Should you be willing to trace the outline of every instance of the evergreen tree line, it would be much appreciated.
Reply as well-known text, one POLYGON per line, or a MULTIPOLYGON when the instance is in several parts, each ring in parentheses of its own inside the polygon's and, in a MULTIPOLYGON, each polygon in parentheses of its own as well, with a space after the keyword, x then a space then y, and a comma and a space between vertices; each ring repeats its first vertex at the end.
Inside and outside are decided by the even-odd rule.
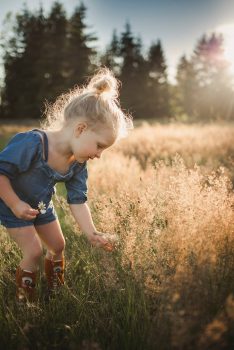
POLYGON ((55 2, 47 16, 41 6, 34 14, 25 6, 23 10, 15 16, 11 34, 2 39, 2 43, 4 71, 4 83, 1 87, 0 110, 0 117, 9 118, 39 118, 43 111, 45 101, 53 102, 59 94, 66 92, 75 86, 84 84, 97 68, 104 66, 111 68, 122 83, 120 94, 122 107, 136 118, 150 118, 167 119, 171 117, 193 120, 234 120, 234 95, 229 65, 223 54, 223 36, 214 33, 209 36, 204 35, 196 44, 191 59, 184 56, 180 58, 177 69, 176 85, 169 84, 168 80, 166 60, 160 40, 155 41, 149 48, 147 53, 143 54, 141 39, 134 36, 128 22, 120 36, 114 30, 111 42, 103 53, 99 53, 95 46, 97 39, 95 33, 88 33, 86 22, 86 8, 82 2, 68 18, 63 6, 60 2, 55 2))

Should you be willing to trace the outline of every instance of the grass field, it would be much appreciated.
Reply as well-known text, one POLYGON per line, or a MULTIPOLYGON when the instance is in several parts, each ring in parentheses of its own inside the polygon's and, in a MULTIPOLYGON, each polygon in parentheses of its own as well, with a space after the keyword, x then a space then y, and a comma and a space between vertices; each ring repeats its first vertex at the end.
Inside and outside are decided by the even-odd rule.
MULTIPOLYGON (((234 124, 186 125, 174 124, 164 125, 143 123, 132 132, 127 139, 121 141, 103 155, 101 160, 94 160, 89 165, 89 203, 97 229, 118 234, 120 242, 115 252, 111 253, 91 247, 74 222, 64 198, 64 188, 60 186, 54 199, 66 240, 66 284, 60 295, 48 303, 44 300, 45 282, 42 268, 38 282, 38 302, 29 307, 18 307, 14 300, 14 272, 20 260, 20 251, 7 235, 4 228, 0 226, 0 343, 3 349, 69 349, 73 350, 130 349, 188 350, 193 349, 234 349, 234 197, 233 193, 234 173, 234 124)), ((18 131, 30 129, 31 125, 2 126, 0 128, 0 147, 4 146, 11 135, 18 131)))

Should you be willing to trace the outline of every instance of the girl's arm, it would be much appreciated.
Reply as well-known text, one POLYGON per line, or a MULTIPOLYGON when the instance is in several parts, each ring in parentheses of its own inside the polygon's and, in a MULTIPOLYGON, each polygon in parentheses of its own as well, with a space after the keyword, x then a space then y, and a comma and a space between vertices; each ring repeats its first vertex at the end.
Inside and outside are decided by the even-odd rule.
POLYGON ((6 177, 8 176, 2 175, 0 173, 0 197, 11 210, 15 215, 16 217, 27 220, 30 220, 36 217, 36 216, 39 212, 38 211, 33 209, 26 203, 20 200, 20 199, 14 191, 11 185, 10 180, 6 177))
POLYGON ((13 207, 16 203, 20 201, 19 197, 16 194, 12 188, 10 181, 5 175, 0 175, 0 197, 5 203, 9 208, 13 207))
POLYGON ((82 232, 84 232, 91 243, 97 246, 107 245, 108 241, 102 237, 95 227, 92 218, 90 210, 86 202, 82 204, 70 204, 70 208, 72 213, 82 232))

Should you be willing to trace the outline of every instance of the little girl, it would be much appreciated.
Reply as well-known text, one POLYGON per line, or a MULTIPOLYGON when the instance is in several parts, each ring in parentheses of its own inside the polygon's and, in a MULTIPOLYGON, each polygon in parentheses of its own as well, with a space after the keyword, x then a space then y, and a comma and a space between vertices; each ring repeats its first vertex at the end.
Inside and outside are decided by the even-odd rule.
POLYGON ((55 291, 60 285, 64 284, 64 254, 65 240, 51 199, 54 192, 54 185, 58 182, 64 182, 67 190, 67 202, 76 221, 91 243, 96 246, 111 250, 113 245, 95 228, 87 202, 87 161, 96 158, 100 158, 103 151, 115 143, 117 139, 126 135, 132 124, 131 118, 123 113, 119 106, 118 99, 118 82, 111 72, 106 68, 99 71, 90 81, 87 86, 73 91, 60 97, 47 111, 47 119, 42 130, 36 129, 26 132, 16 134, 0 154, 0 223, 5 226, 9 234, 21 249, 23 257, 16 271, 17 301, 33 301, 35 297, 35 287, 37 271, 39 267, 39 262, 43 252, 42 247, 42 242, 47 250, 44 263, 45 275, 47 279, 49 292, 55 291))

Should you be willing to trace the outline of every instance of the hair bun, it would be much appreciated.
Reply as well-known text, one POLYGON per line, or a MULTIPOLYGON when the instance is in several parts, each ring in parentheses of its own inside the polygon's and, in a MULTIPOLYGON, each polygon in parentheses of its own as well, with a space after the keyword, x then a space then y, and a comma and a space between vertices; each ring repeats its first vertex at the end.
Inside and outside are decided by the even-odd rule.
POLYGON ((97 92, 101 94, 103 92, 107 92, 111 91, 110 81, 104 77, 103 78, 99 80, 95 83, 93 84, 93 88, 97 90, 97 92))
POLYGON ((118 81, 110 70, 106 68, 103 68, 98 71, 93 77, 90 81, 87 87, 88 90, 93 90, 96 94, 100 95, 103 94, 107 95, 112 98, 117 98, 118 96, 118 85, 119 85, 118 81))

